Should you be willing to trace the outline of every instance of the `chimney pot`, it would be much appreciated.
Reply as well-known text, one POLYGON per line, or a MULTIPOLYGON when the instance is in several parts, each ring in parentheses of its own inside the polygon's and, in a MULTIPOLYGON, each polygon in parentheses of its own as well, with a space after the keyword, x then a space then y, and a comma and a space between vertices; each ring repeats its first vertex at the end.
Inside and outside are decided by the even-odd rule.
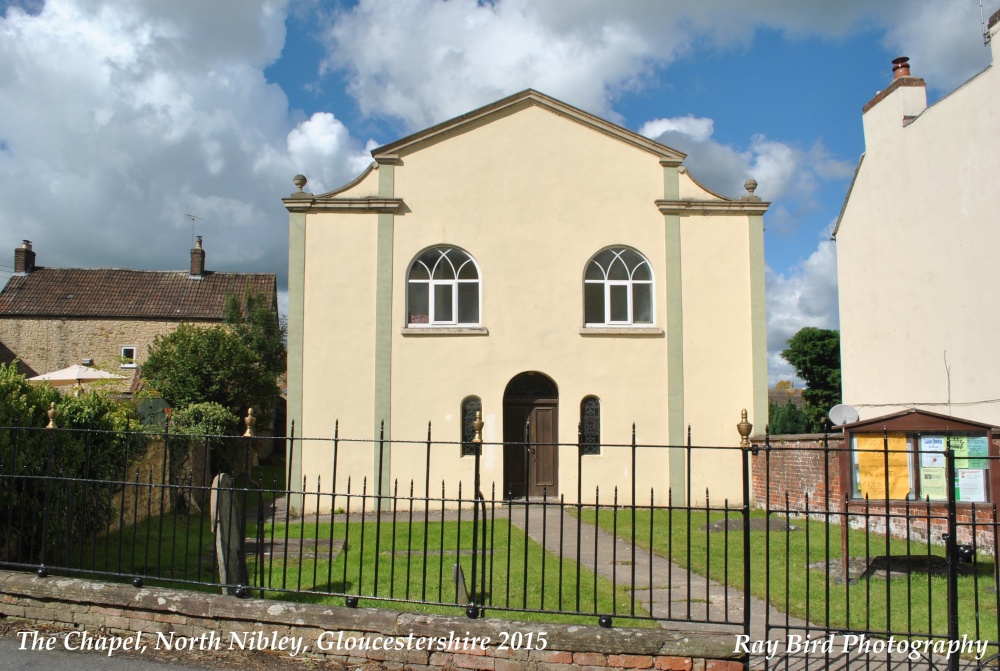
POLYGON ((193 279, 201 279, 205 274, 205 253, 202 247, 202 237, 197 235, 195 246, 191 251, 190 276, 193 279))
POLYGON ((31 241, 27 240, 23 240, 21 247, 15 249, 15 256, 14 263, 15 273, 27 274, 35 269, 35 253, 32 249, 31 241))
POLYGON ((892 60, 893 80, 903 77, 907 77, 911 76, 910 71, 910 67, 908 63, 909 57, 902 56, 892 60))

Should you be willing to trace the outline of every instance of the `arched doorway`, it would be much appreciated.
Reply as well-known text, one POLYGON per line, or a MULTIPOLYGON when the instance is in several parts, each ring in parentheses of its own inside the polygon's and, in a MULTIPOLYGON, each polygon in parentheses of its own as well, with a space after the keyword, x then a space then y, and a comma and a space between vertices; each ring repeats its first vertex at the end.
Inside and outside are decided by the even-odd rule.
POLYGON ((518 374, 508 383, 504 395, 504 494, 516 498, 540 496, 558 496, 558 391, 554 382, 546 375, 534 371, 518 374))

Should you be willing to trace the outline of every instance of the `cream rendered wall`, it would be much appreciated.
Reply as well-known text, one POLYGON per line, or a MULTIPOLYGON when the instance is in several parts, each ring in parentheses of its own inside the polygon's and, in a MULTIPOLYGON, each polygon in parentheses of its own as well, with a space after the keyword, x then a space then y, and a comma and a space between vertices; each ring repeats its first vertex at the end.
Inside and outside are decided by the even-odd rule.
POLYGON ((995 252, 1000 248, 995 176, 1000 173, 1000 155, 995 146, 1000 128, 1000 75, 993 66, 904 125, 901 112, 920 104, 912 98, 924 90, 901 89, 893 92, 865 114, 866 153, 837 232, 844 402, 856 406, 864 419, 919 404, 927 410, 953 414, 972 420, 1000 424, 1000 404, 982 402, 998 398, 997 381, 1000 377, 1000 356, 995 335, 1000 328, 1000 313, 996 308, 995 252), (949 391, 945 352, 950 370, 951 409, 947 405, 949 391))
MULTIPOLYGON (((754 412, 752 339, 751 335, 750 262, 746 217, 693 216, 682 218, 684 322, 684 371, 686 420, 692 426, 692 444, 702 446, 737 446, 740 440, 735 426, 740 420, 740 410, 746 408, 751 418, 754 412)), ((741 502, 742 456, 738 449, 695 450, 691 461, 693 501, 703 501, 707 487, 717 502, 727 495, 734 504, 741 502)))
MULTIPOLYGON (((634 421, 638 444, 668 444, 667 286, 665 218, 654 202, 665 197, 665 170, 655 155, 538 107, 529 107, 401 155, 392 167, 393 193, 379 192, 379 168, 335 195, 339 198, 396 197, 406 205, 393 219, 391 364, 391 435, 393 442, 390 463, 390 490, 395 482, 403 494, 424 495, 424 440, 431 421, 434 441, 458 443, 462 430, 461 401, 471 394, 481 397, 484 411, 482 489, 503 488, 503 393, 512 377, 534 370, 552 378, 559 389, 559 441, 575 444, 581 399, 590 394, 601 399, 602 454, 583 458, 583 500, 593 502, 595 486, 601 485, 601 502, 610 502, 613 485, 619 485, 619 502, 631 500, 631 454, 628 446, 634 421), (406 327, 406 273, 412 260, 425 248, 448 244, 467 250, 479 264, 482 290, 481 321, 487 335, 420 335, 406 327), (600 249, 619 245, 632 246, 648 258, 654 273, 655 327, 637 334, 583 334, 583 276, 587 263, 600 249)), ((302 421, 306 437, 332 437, 334 418, 340 417, 340 438, 371 439, 374 416, 376 267, 378 213, 324 213, 320 204, 306 215, 303 350, 302 421)), ((697 444, 738 445, 739 408, 753 410, 754 390, 749 278, 748 216, 681 216, 685 423, 693 423, 697 444)), ((459 445, 434 445, 429 494, 437 497, 445 480, 447 496, 456 497, 459 481, 466 499, 472 490, 474 458, 460 456, 459 445)), ((718 499, 741 500, 738 459, 732 465, 714 453, 710 459, 695 459, 694 501, 703 500, 706 484, 718 499)), ((657 503, 666 503, 670 476, 667 449, 640 448, 636 471, 638 502, 646 503, 654 487, 657 503)), ((353 472, 352 492, 358 492, 358 474, 373 475, 375 446, 371 441, 345 446, 342 439, 338 463, 338 490, 344 490, 347 472, 353 472)), ((307 448, 303 471, 313 484, 318 474, 329 492, 331 445, 307 448)), ((559 492, 576 501, 576 446, 568 445, 559 454, 559 492)), ((721 202, 681 173, 680 198, 721 202)))
MULTIPOLYGON (((643 253, 652 265, 655 279, 656 327, 665 327, 665 274, 664 219, 653 204, 663 193, 663 170, 654 156, 537 108, 531 108, 404 157, 396 170, 396 195, 405 199, 410 211, 397 219, 394 270, 392 397, 394 437, 421 437, 430 419, 438 439, 457 441, 461 435, 460 401, 471 393, 482 398, 485 418, 484 441, 497 444, 503 440, 503 393, 508 382, 519 373, 534 370, 550 376, 559 387, 559 441, 576 442, 580 400, 591 393, 602 400, 602 438, 605 443, 630 443, 632 422, 636 422, 639 443, 666 444, 666 343, 662 334, 622 337, 582 336, 582 277, 588 260, 603 247, 625 243, 643 253), (420 251, 437 244, 454 244, 474 255, 482 271, 482 318, 489 336, 404 336, 406 268, 420 251)), ((619 484, 626 501, 630 496, 630 450, 606 447, 602 455, 584 458, 584 495, 592 501, 596 484, 619 484)), ((668 471, 666 450, 640 450, 636 485, 642 501, 648 501, 650 487, 665 502, 668 471)), ((457 446, 437 452, 432 463, 432 480, 470 490, 473 459, 457 457, 457 446)), ((502 487, 502 446, 485 448, 482 463, 483 488, 502 487)), ((576 499, 576 447, 567 447, 560 454, 560 492, 576 499)), ((423 458, 395 458, 392 475, 404 483, 422 477, 423 458)), ((715 297, 699 303, 693 311, 713 313, 715 297)), ((724 440, 720 432, 712 431, 714 441, 724 440)))
POLYGON ((315 491, 317 475, 321 478, 324 490, 329 491, 333 462, 333 444, 328 441, 311 442, 309 438, 333 438, 335 422, 339 422, 339 436, 344 439, 338 446, 338 491, 346 491, 348 475, 353 474, 351 493, 361 491, 360 473, 370 475, 374 464, 371 446, 375 308, 375 214, 318 213, 307 216, 303 341, 310 344, 305 350, 303 365, 302 420, 297 435, 308 439, 295 445, 303 450, 303 475, 308 482, 307 491, 315 491))

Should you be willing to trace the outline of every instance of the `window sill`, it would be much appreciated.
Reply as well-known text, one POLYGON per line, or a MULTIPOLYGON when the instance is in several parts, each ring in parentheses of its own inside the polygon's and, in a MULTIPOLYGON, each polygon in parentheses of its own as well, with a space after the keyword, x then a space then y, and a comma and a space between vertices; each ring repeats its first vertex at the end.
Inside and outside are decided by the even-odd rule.
POLYGON ((461 327, 436 326, 432 327, 403 327, 400 332, 403 336, 485 336, 489 333, 487 328, 483 327, 461 327))
POLYGON ((662 337, 664 333, 663 329, 655 326, 630 326, 624 327, 602 326, 588 326, 580 329, 579 333, 583 336, 633 336, 656 337, 662 337))
POLYGON ((134 364, 122 364, 121 363, 120 368, 128 368, 130 369, 139 367, 137 365, 137 364, 132 363, 134 364))

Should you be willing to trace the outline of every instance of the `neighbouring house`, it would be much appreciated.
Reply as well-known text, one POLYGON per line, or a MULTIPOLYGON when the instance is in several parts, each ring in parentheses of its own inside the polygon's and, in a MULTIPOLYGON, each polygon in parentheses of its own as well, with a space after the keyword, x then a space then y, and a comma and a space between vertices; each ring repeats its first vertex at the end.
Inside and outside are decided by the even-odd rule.
POLYGON ((204 249, 200 235, 191 253, 190 269, 181 271, 153 271, 122 269, 53 268, 36 266, 36 254, 29 240, 15 250, 14 273, 0 293, 0 340, 4 362, 18 361, 21 372, 31 376, 57 370, 88 360, 98 367, 132 380, 146 358, 148 349, 157 335, 170 333, 183 323, 211 325, 221 323, 227 296, 254 292, 276 307, 276 276, 272 274, 225 273, 206 270, 204 249))
MULTIPOLYGON (((373 150, 374 161, 353 183, 319 196, 305 192, 306 178, 296 177, 297 190, 283 201, 290 214, 288 418, 296 424, 291 466, 292 482, 317 482, 328 492, 335 472, 338 493, 352 476, 356 492, 367 477, 368 493, 388 493, 397 481, 402 492, 414 481, 421 496, 425 480, 425 437, 432 422, 430 478, 454 498, 460 481, 470 492, 477 446, 471 442, 473 418, 482 412, 481 490, 504 495, 577 498, 578 484, 586 501, 611 496, 611 484, 635 479, 643 502, 685 495, 685 443, 690 425, 694 444, 736 447, 741 408, 762 429, 768 415, 762 218, 769 205, 755 196, 753 179, 742 198, 725 198, 706 189, 685 169, 682 153, 536 91, 527 90, 373 150), (333 471, 331 444, 310 439, 331 437, 339 420, 338 467, 333 471), (634 424, 637 444, 667 449, 639 448, 634 470, 628 449, 634 424), (584 454, 578 479, 578 438, 584 454), (373 441, 384 427, 386 442, 373 441)), ((692 458, 690 490, 703 499, 705 488, 740 499, 739 450, 700 452, 692 458)))
POLYGON ((802 394, 804 388, 784 387, 773 387, 768 389, 768 397, 770 405, 779 406, 783 406, 790 403, 794 405, 796 408, 801 409, 805 406, 805 400, 802 394))
POLYGON ((1000 350, 993 339, 1000 327, 994 266, 1000 242, 996 200, 1000 158, 995 142, 1000 132, 1000 72, 997 68, 1000 25, 1000 11, 988 21, 993 64, 928 108, 924 80, 913 76, 906 58, 894 60, 894 81, 864 106, 862 116, 866 146, 834 233, 837 248, 844 403, 855 407, 863 419, 912 406, 1000 426, 1000 350))

